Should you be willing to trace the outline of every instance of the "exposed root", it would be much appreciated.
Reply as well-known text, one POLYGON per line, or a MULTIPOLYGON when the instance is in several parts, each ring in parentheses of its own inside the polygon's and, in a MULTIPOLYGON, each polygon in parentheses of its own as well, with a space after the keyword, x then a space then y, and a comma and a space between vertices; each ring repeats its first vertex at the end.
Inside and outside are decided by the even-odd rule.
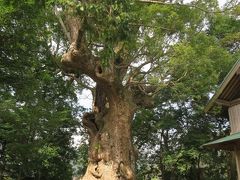
POLYGON ((132 170, 129 166, 124 164, 123 162, 119 163, 118 163, 111 161, 107 163, 103 160, 97 163, 90 163, 88 166, 87 171, 85 175, 82 180, 135 180, 135 177, 132 170))
POLYGON ((97 179, 101 179, 103 174, 103 172, 99 166, 99 164, 97 163, 93 164, 91 164, 89 165, 87 170, 90 174, 92 176, 97 179))
POLYGON ((122 176, 127 180, 133 180, 134 178, 133 173, 131 169, 128 165, 124 165, 124 164, 122 161, 119 166, 120 174, 122 176))
POLYGON ((100 170, 98 166, 98 163, 94 168, 94 165, 92 169, 89 169, 90 172, 95 178, 100 179, 102 176, 103 172, 100 172, 100 170))

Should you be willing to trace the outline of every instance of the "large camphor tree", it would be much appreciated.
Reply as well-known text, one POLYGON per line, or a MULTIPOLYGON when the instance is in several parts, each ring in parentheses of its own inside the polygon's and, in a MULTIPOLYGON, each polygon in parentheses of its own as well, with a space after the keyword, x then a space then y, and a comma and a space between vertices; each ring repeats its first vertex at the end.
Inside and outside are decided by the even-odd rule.
MULTIPOLYGON (((137 151, 134 147, 131 131, 131 127, 134 114, 138 108, 154 108, 154 96, 164 87, 173 87, 185 78, 194 78, 196 81, 191 84, 197 87, 197 80, 205 79, 202 83, 206 84, 205 89, 209 88, 208 83, 217 79, 215 71, 211 73, 211 67, 217 65, 221 59, 227 57, 227 53, 222 50, 216 39, 208 37, 209 22, 215 13, 222 13, 215 0, 208 1, 200 0, 186 5, 181 1, 134 1, 130 0, 118 1, 113 0, 93 1, 73 1, 63 0, 61 1, 49 1, 50 4, 54 4, 56 14, 70 46, 67 52, 61 58, 61 68, 65 73, 92 91, 94 100, 92 112, 88 112, 83 115, 82 121, 89 135, 89 162, 86 173, 82 179, 87 180, 93 180, 97 179, 108 180, 131 180, 136 178, 134 172, 137 155, 137 151), (192 73, 197 72, 204 67, 207 73, 203 74, 192 73), (201 50, 202 46, 206 47, 204 53, 201 50), (194 43, 195 49, 190 49, 194 43)), ((231 2, 228 11, 232 10, 231 2)))

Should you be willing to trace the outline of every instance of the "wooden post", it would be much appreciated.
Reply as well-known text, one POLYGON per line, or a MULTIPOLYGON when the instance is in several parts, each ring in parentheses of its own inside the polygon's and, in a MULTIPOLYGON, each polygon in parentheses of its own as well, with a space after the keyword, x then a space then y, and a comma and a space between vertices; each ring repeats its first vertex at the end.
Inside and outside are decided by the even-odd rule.
POLYGON ((236 165, 238 177, 238 180, 240 180, 240 175, 239 177, 240 173, 240 151, 239 150, 235 150, 234 154, 235 154, 236 161, 236 165))
MULTIPOLYGON (((228 110, 229 114, 229 117, 231 130, 231 134, 235 133, 240 132, 240 104, 236 104, 238 105, 235 105, 231 107, 230 106, 228 110)), ((240 151, 235 149, 236 164, 238 176, 238 180, 240 180, 240 151)))

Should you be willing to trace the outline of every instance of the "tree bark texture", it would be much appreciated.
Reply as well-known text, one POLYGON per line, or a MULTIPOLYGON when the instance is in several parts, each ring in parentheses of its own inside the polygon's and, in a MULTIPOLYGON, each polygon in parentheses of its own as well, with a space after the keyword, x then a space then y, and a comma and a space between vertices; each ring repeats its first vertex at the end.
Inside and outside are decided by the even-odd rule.
POLYGON ((83 123, 89 134, 89 163, 86 173, 82 180, 134 180, 135 178, 134 172, 135 158, 135 151, 132 143, 131 126, 134 113, 136 109, 136 104, 133 100, 134 97, 130 89, 124 87, 116 80, 115 71, 111 66, 104 69, 99 62, 98 58, 94 57, 85 49, 81 50, 77 48, 76 43, 73 43, 68 52, 63 56, 62 63, 66 68, 70 69, 75 68, 79 69, 93 79, 97 83, 96 88, 93 112, 87 113, 83 116, 83 123))
POLYGON ((120 57, 114 60, 109 60, 109 64, 106 68, 102 66, 100 58, 93 55, 90 49, 88 49, 84 33, 84 20, 68 17, 65 23, 66 24, 71 36, 71 45, 67 53, 64 54, 61 61, 63 70, 67 73, 78 72, 86 75, 96 82, 96 86, 94 96, 94 107, 92 112, 86 113, 83 117, 83 123, 89 135, 89 162, 86 174, 82 180, 134 180, 135 178, 134 168, 136 159, 136 151, 132 144, 131 126, 133 117, 137 106, 151 107, 153 104, 151 99, 144 93, 146 89, 138 88, 138 86, 123 86, 123 79, 127 72, 127 68, 125 65, 128 61, 120 57))
POLYGON ((85 175, 83 180, 95 180, 99 179, 104 180, 131 180, 135 179, 134 172, 135 160, 136 154, 132 142, 131 128, 131 124, 133 117, 135 108, 131 103, 129 98, 124 91, 122 95, 113 95, 114 93, 110 93, 108 89, 105 93, 103 90, 102 94, 109 92, 110 95, 106 96, 107 101, 101 106, 96 107, 95 112, 90 113, 86 113, 83 118, 83 125, 87 128, 89 135, 89 140, 90 144, 89 151, 89 164, 85 175))

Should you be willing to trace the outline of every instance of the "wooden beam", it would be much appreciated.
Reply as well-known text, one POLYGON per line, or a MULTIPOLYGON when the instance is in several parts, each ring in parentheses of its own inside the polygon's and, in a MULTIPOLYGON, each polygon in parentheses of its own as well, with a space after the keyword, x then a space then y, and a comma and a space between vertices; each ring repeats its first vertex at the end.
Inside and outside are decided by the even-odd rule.
POLYGON ((225 100, 218 99, 215 101, 218 105, 227 106, 227 107, 231 106, 230 102, 225 100))
POLYGON ((232 101, 228 101, 220 99, 215 100, 215 102, 219 105, 230 107, 233 106, 240 104, 240 98, 236 99, 232 101))
POLYGON ((240 75, 240 68, 239 68, 236 73, 238 75, 240 75))
POLYGON ((230 102, 230 106, 234 106, 240 104, 240 98, 239 98, 237 99, 236 99, 230 102))

